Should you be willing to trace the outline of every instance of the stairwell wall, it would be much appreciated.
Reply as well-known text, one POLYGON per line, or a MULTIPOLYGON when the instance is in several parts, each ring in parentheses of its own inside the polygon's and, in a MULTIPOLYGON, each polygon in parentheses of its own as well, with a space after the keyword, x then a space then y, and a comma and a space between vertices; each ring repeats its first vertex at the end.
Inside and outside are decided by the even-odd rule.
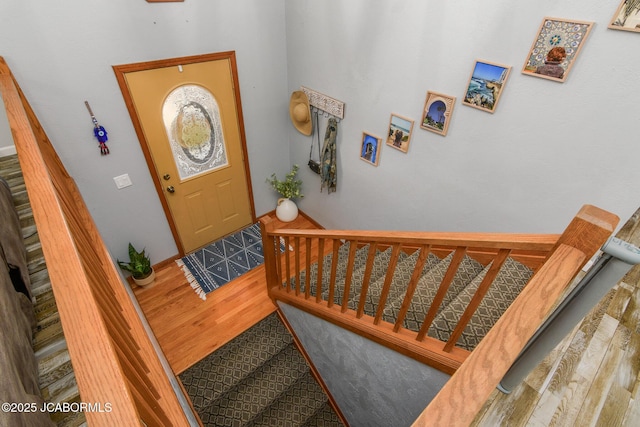
POLYGON ((283 0, 191 1, 171 3, 119 0, 88 2, 80 0, 53 2, 27 0, 18 2, 0 1, 0 54, 7 62, 67 169, 76 182, 113 258, 127 259, 127 242, 146 248, 153 262, 160 262, 178 253, 112 68, 114 65, 234 50, 236 54, 250 167, 257 215, 273 210, 274 200, 264 179, 274 171, 287 169, 289 163, 286 131, 289 121, 286 77, 285 12, 283 0), (101 157, 89 114, 83 103, 89 102, 99 122, 108 131, 110 155, 101 157), (130 175, 133 185, 121 190, 116 188, 113 178, 125 173, 130 175))
MULTIPOLYGON (((327 228, 550 233, 560 232, 584 203, 594 204, 626 218, 639 206, 634 183, 640 179, 638 134, 637 95, 640 90, 640 56, 632 54, 637 50, 640 34, 606 29, 620 1, 579 0, 524 2, 501 0, 443 2, 434 0, 408 0, 401 2, 374 0, 332 1, 286 0, 289 91, 305 86, 345 102, 345 116, 338 129, 338 192, 320 192, 320 181, 306 166, 301 169, 305 195, 299 206, 327 228), (521 74, 521 70, 544 17, 596 22, 564 84, 521 74), (476 59, 512 66, 511 74, 494 115, 461 104, 476 59), (408 154, 383 144, 379 165, 375 167, 359 159, 363 131, 382 137, 387 134, 391 112, 416 120, 408 154), (457 98, 446 138, 419 128, 427 90, 443 93, 457 98)), ((306 165, 310 140, 289 126, 291 162, 306 165)), ((327 119, 322 118, 320 130, 323 138, 327 119)))

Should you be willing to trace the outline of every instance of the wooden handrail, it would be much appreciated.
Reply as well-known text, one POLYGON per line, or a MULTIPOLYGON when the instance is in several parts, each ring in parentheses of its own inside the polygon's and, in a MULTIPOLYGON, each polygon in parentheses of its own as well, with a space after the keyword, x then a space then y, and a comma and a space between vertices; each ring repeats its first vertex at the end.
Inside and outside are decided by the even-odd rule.
POLYGON ((339 230, 317 230, 277 229, 273 228, 267 231, 282 237, 315 238, 369 242, 391 245, 395 243, 410 246, 418 247, 425 244, 436 246, 461 246, 478 248, 524 250, 548 252, 558 241, 560 234, 536 234, 445 232, 369 231, 339 230))
POLYGON ((172 425, 177 426, 190 425, 167 375, 107 249, 89 213, 75 184, 66 171, 5 62, 0 56, 0 88, 34 216, 61 322, 82 401, 91 404, 109 404, 110 411, 98 412, 94 411, 84 412, 89 426, 138 425, 172 425))

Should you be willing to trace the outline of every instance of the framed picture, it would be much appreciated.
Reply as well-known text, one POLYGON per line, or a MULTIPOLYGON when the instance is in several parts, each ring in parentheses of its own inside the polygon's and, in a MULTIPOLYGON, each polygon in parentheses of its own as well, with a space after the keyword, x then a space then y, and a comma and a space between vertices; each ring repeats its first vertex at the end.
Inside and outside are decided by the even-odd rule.
POLYGON ((406 153, 408 150, 414 123, 414 121, 410 119, 394 114, 391 115, 391 116, 387 140, 387 144, 401 151, 406 153))
POLYGON ((565 81, 571 69, 578 54, 583 46, 588 35, 594 23, 571 20, 565 20, 545 17, 535 38, 528 56, 521 73, 533 76, 561 82, 565 81))
POLYGON ((468 106, 480 109, 487 112, 494 113, 500 99, 510 72, 512 67, 484 61, 476 61, 468 85, 465 97, 462 103, 468 106))
POLYGON ((439 134, 445 136, 449 126, 456 98, 454 97, 434 92, 428 91, 426 98, 425 105, 420 126, 423 129, 431 131, 439 134))
POLYGON ((636 0, 622 0, 608 27, 607 28, 634 32, 640 32, 640 1, 636 0))
POLYGON ((379 162, 381 145, 382 139, 369 133, 363 132, 362 142, 360 154, 360 158, 365 161, 375 166, 377 166, 379 162))

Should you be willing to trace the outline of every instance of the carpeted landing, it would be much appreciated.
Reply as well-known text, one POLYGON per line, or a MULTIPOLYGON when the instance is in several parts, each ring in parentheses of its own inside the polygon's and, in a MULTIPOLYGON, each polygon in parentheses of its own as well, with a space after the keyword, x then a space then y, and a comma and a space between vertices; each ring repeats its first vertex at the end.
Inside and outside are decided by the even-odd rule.
POLYGON ((204 426, 343 426, 328 402, 328 397, 313 376, 304 358, 297 349, 290 333, 274 313, 179 375, 182 382, 204 426))

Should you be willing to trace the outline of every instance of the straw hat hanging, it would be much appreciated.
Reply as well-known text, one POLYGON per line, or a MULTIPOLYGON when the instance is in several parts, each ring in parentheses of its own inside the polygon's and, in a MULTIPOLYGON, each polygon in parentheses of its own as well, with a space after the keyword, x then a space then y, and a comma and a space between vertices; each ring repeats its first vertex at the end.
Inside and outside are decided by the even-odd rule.
POLYGON ((312 127, 311 115, 308 97, 306 95, 303 91, 294 91, 291 96, 289 108, 290 117, 294 126, 298 131, 307 136, 311 135, 312 127))

